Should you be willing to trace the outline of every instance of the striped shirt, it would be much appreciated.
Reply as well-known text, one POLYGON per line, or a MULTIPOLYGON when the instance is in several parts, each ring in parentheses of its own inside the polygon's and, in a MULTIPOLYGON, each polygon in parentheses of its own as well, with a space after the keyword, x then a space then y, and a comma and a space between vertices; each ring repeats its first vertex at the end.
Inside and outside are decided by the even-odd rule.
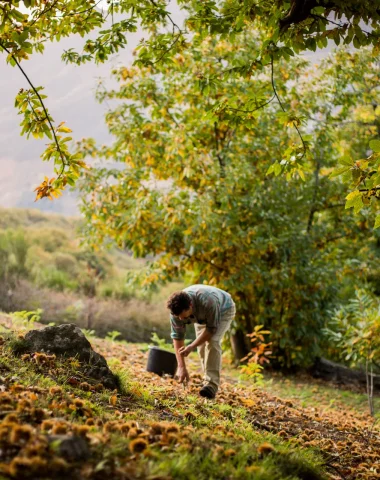
POLYGON ((193 285, 182 290, 190 296, 192 303, 192 315, 185 320, 181 320, 175 315, 170 314, 171 330, 171 338, 179 340, 185 339, 186 325, 196 322, 197 323, 206 325, 206 330, 213 334, 215 333, 220 323, 222 314, 232 308, 234 304, 230 294, 218 288, 204 285, 193 285))

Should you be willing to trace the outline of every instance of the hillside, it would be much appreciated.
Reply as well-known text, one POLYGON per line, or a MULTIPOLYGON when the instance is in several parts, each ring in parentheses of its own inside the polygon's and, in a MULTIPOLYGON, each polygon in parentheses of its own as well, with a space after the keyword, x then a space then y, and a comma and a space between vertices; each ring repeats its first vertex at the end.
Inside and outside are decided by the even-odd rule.
POLYGON ((72 358, 64 361, 42 354, 16 356, 12 353, 20 342, 20 326, 15 333, 2 326, 1 351, 2 390, 0 394, 2 420, 0 424, 2 457, 0 467, 2 479, 16 478, 127 479, 137 478, 154 480, 187 479, 222 479, 297 480, 379 478, 380 472, 379 456, 380 446, 379 430, 367 415, 355 413, 347 406, 337 410, 328 405, 328 398, 317 407, 302 406, 296 401, 278 397, 244 383, 238 383, 229 376, 225 376, 221 391, 215 400, 202 399, 198 395, 200 379, 197 361, 190 357, 191 383, 184 389, 170 378, 162 378, 145 371, 147 346, 93 338, 89 338, 95 350, 104 355, 121 382, 119 391, 110 391, 79 375, 77 361, 72 358), (73 451, 59 447, 62 440, 76 446, 73 451), (51 442, 51 437, 56 438, 55 444, 51 442))
MULTIPOLYGON (((162 336, 168 336, 167 315, 165 304, 166 290, 156 293, 153 297, 136 288, 133 281, 128 281, 130 274, 145 268, 146 260, 135 258, 127 251, 117 250, 92 250, 81 243, 79 231, 80 218, 45 213, 30 209, 8 209, 0 208, 0 253, 2 261, 0 268, 0 309, 7 312, 40 309, 41 321, 45 323, 57 323, 74 322, 83 328, 94 330, 100 335, 104 335, 111 330, 119 331, 123 338, 132 341, 149 341, 152 331, 156 331, 162 336)), ((177 287, 168 286, 169 291, 177 287)))
POLYGON ((6 208, 0 207, 0 229, 17 228, 60 228, 65 230, 69 235, 73 235, 80 222, 80 217, 72 217, 51 213, 45 213, 36 209, 6 208))

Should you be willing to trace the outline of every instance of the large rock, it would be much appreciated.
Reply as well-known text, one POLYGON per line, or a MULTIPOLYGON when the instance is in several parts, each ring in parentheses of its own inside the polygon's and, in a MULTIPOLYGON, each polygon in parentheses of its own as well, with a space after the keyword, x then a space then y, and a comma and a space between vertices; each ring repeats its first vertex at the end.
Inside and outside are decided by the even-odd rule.
POLYGON ((117 380, 114 374, 110 370, 104 357, 93 350, 90 343, 76 324, 65 324, 63 325, 47 327, 42 329, 29 331, 25 336, 28 352, 43 352, 58 355, 56 356, 75 357, 83 364, 83 372, 90 377, 100 381, 105 387, 113 389, 118 388, 117 380))

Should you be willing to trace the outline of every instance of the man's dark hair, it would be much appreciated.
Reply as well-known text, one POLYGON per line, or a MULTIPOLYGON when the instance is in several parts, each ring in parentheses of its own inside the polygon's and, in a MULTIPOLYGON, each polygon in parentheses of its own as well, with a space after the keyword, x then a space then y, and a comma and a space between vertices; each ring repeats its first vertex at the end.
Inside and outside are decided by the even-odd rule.
POLYGON ((184 311, 188 310, 191 305, 191 298, 186 292, 182 291, 178 291, 173 293, 169 298, 167 302, 167 307, 173 315, 178 316, 184 311))

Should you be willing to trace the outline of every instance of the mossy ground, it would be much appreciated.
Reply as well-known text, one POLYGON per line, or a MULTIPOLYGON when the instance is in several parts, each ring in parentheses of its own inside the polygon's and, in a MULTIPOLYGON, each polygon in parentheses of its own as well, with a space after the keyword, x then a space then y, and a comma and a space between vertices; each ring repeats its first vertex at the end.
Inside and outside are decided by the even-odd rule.
POLYGON ((379 431, 371 427, 371 419, 363 414, 355 416, 351 412, 319 411, 317 407, 306 407, 244 384, 224 380, 220 393, 215 400, 205 400, 198 395, 201 382, 196 355, 189 360, 193 380, 185 389, 170 378, 162 378, 145 371, 147 356, 146 346, 91 338, 92 347, 107 358, 110 366, 119 378, 121 391, 110 391, 78 374, 78 364, 76 359, 59 360, 45 355, 14 355, 11 348, 16 344, 14 334, 4 334, 1 349, 0 375, 1 379, 0 404, 0 471, 3 478, 142 479, 217 479, 306 480, 334 478, 379 478, 376 464, 380 449, 379 431), (89 444, 91 457, 73 462, 63 458, 47 441, 49 435, 83 436, 89 444))

